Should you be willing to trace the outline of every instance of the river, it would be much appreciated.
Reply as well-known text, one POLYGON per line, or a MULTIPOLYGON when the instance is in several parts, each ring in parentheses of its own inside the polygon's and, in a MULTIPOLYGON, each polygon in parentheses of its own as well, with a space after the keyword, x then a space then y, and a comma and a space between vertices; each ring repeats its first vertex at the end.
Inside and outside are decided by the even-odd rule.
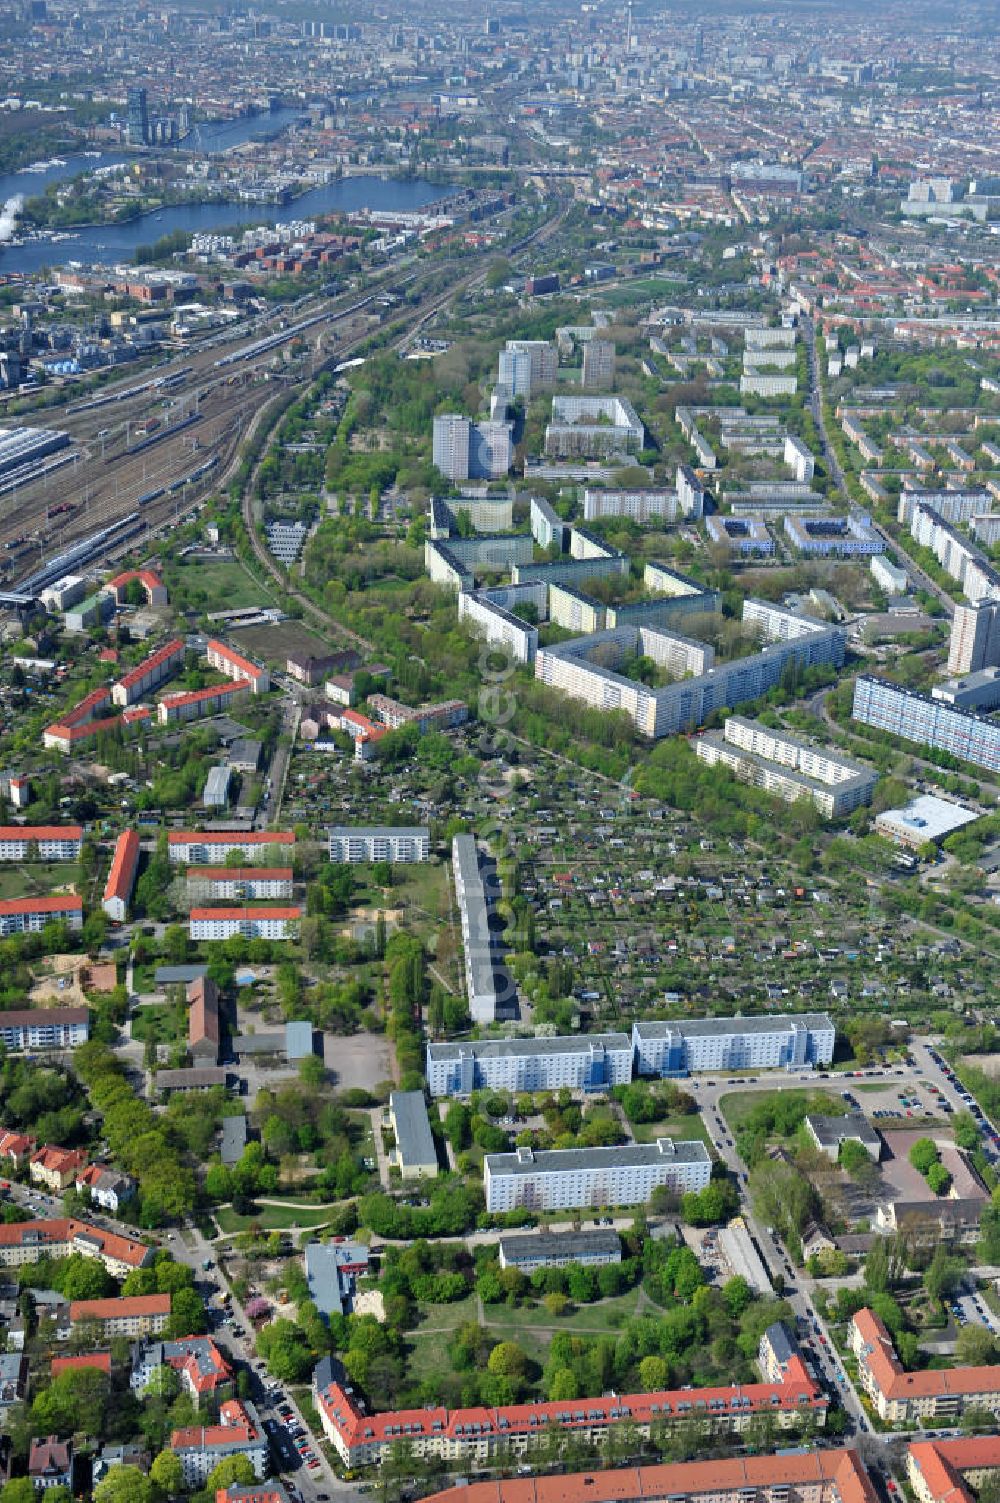
MULTIPOLYGON (((256 223, 272 223, 361 209, 413 211, 443 194, 445 187, 422 180, 400 180, 350 176, 314 188, 286 204, 247 204, 239 201, 176 205, 141 216, 125 224, 87 227, 66 233, 69 239, 31 241, 22 245, 0 245, 0 273, 33 273, 47 266, 109 264, 133 260, 137 246, 147 244, 177 230, 208 231, 256 223)), ((72 153, 53 162, 40 162, 33 170, 0 175, 0 204, 16 196, 28 198, 43 192, 48 185, 69 180, 89 171, 134 159, 126 153, 112 151, 72 153)), ((224 151, 245 141, 273 135, 303 116, 301 110, 284 109, 269 113, 226 121, 206 122, 196 127, 189 144, 206 154, 224 151)))

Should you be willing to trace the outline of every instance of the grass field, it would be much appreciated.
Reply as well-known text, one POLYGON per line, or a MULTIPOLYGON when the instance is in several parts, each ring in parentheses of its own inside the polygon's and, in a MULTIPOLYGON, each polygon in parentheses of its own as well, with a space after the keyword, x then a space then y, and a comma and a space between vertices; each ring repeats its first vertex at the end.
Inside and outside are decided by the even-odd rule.
POLYGON ((449 906, 449 890, 446 865, 432 862, 420 862, 395 867, 395 880, 385 899, 387 906, 395 907, 407 904, 436 920, 443 921, 447 918, 449 906))
POLYGON ((216 1219, 222 1231, 228 1234, 240 1232, 257 1225, 264 1230, 284 1230, 298 1227, 311 1229, 324 1226, 330 1221, 331 1213, 329 1209, 314 1209, 290 1206, 261 1205, 257 1214, 250 1216, 239 1215, 229 1207, 222 1207, 216 1213, 216 1219))
POLYGON ((144 1042, 151 1039, 158 1044, 167 1044, 179 1041, 187 1035, 187 1009, 186 1004, 178 1008, 168 1005, 154 1005, 137 1008, 132 1020, 132 1038, 144 1042))
MULTIPOLYGON (((640 1297, 638 1289, 625 1294, 580 1307, 570 1307, 569 1313, 558 1317, 550 1315, 540 1303, 535 1307, 510 1309, 503 1303, 484 1305, 482 1324, 493 1339, 514 1341, 540 1366, 545 1365, 552 1336, 560 1332, 594 1336, 616 1331, 637 1311, 640 1297)), ((478 1322, 477 1300, 472 1296, 453 1304, 427 1307, 420 1325, 409 1334, 410 1351, 408 1365, 411 1376, 416 1382, 432 1378, 441 1371, 442 1353, 447 1350, 451 1336, 465 1322, 478 1322)))
POLYGON ((667 1137, 679 1140, 700 1140, 710 1145, 710 1138, 701 1115, 697 1113, 666 1118, 650 1123, 636 1124, 632 1130, 636 1141, 645 1143, 652 1142, 661 1137, 667 1137))
MULTIPOLYGON (((772 1093, 757 1091, 735 1091, 720 1098, 720 1111, 734 1133, 740 1130, 754 1107, 767 1100, 772 1093)), ((807 1099, 809 1112, 832 1115, 842 1115, 845 1109, 840 1097, 826 1090, 802 1086, 800 1091, 807 1099)), ((780 1094, 777 1090, 772 1094, 780 1094)))
POLYGON ((57 863, 5 863, 0 866, 0 901, 21 897, 48 894, 58 887, 74 888, 77 869, 75 862, 57 863))
POLYGON ((194 562, 180 566, 181 589, 196 609, 214 611, 255 606, 271 606, 276 603, 268 590, 251 577, 237 560, 215 559, 194 562))

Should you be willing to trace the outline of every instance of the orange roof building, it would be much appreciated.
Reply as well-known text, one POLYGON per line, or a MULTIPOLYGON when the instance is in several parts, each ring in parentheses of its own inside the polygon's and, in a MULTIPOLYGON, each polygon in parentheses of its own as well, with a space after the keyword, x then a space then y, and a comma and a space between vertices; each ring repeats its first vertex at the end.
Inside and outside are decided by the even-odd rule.
POLYGON ((125 921, 135 881, 141 848, 140 837, 136 830, 127 830, 120 835, 116 843, 112 864, 103 897, 103 908, 109 918, 119 923, 125 921))
POLYGON ((881 1419, 889 1423, 908 1422, 923 1418, 960 1415, 965 1407, 985 1408, 1000 1416, 1000 1366, 961 1367, 943 1370, 906 1371, 897 1356, 891 1336, 879 1316, 866 1306, 852 1317, 849 1334, 851 1348, 857 1359, 862 1385, 881 1419))
POLYGON ((907 1475, 914 1492, 920 1503, 971 1503, 987 1477, 1000 1471, 1000 1435, 983 1435, 915 1442, 909 1447, 907 1457, 907 1475))
POLYGON ((73 1324, 88 1322, 100 1325, 103 1337, 122 1336, 132 1337, 157 1334, 163 1330, 171 1314, 171 1297, 168 1293, 75 1301, 70 1303, 70 1319, 73 1324))
POLYGON ((75 1253, 98 1258, 112 1276, 123 1278, 134 1269, 146 1266, 152 1262, 154 1249, 147 1245, 107 1231, 83 1220, 67 1219, 39 1219, 9 1225, 0 1223, 0 1267, 16 1267, 39 1262, 42 1257, 68 1257, 75 1253))
POLYGON ((57 1377, 65 1371, 91 1368, 110 1375, 112 1366, 111 1355, 109 1351, 97 1351, 75 1356, 53 1358, 51 1362, 51 1374, 53 1378, 57 1377))
POLYGON ((70 929, 79 930, 82 926, 82 900, 79 896, 67 894, 4 900, 0 902, 0 938, 16 933, 42 931, 48 923, 64 921, 70 929))
POLYGON ((210 640, 207 645, 206 653, 209 664, 228 678, 248 681, 255 695, 265 693, 269 690, 270 684, 268 672, 219 640, 210 640))
POLYGON ((185 646, 183 639, 175 638, 157 650, 124 675, 112 688, 112 699, 115 704, 123 708, 132 704, 179 670, 183 665, 185 646))
POLYGON ((751 1503, 770 1498, 780 1498, 788 1503, 875 1503, 877 1495, 858 1453, 852 1449, 803 1451, 773 1456, 752 1456, 534 1477, 521 1477, 456 1486, 431 1496, 425 1503, 657 1503, 704 1499, 716 1503, 751 1503))
POLYGON ((628 1425, 647 1437, 657 1425, 704 1417, 739 1431, 756 1413, 772 1413, 779 1428, 793 1426, 805 1414, 823 1425, 829 1400, 810 1377, 800 1357, 791 1359, 784 1382, 605 1396, 574 1400, 452 1410, 436 1407, 368 1414, 352 1390, 342 1387, 322 1362, 314 1375, 315 1400, 326 1436, 348 1467, 376 1464, 404 1437, 415 1455, 483 1459, 499 1453, 522 1455, 551 1427, 568 1430, 586 1440, 604 1438, 614 1425, 628 1425))

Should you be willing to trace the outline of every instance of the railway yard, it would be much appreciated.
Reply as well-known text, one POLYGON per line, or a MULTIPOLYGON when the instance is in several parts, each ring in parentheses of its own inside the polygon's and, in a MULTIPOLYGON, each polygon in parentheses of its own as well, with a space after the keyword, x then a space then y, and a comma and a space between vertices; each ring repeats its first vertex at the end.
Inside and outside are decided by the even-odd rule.
MULTIPOLYGON (((364 336, 378 320, 375 295, 327 310, 311 306, 279 328, 260 327, 220 340, 217 334, 192 351, 188 348, 141 379, 130 378, 70 406, 45 425, 67 435, 70 443, 0 477, 0 583, 10 592, 73 542, 140 513, 149 534, 178 519, 213 485, 222 484, 255 415, 263 409, 262 386, 280 390, 288 376, 302 377, 300 366, 274 368, 280 353, 298 340, 307 342, 301 358, 313 371, 364 336)), ((129 544, 135 546, 136 531, 128 532, 129 544)))

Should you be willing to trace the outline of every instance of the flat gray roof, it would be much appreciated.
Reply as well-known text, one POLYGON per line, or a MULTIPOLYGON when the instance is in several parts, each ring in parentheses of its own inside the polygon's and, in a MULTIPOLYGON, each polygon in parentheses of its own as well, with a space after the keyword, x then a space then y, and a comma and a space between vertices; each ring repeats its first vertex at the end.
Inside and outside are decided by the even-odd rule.
POLYGON ((489 911, 483 884, 475 838, 467 833, 454 836, 452 851, 457 886, 461 886, 466 918, 465 930, 474 942, 465 946, 467 967, 474 993, 479 996, 495 995, 496 985, 491 933, 488 920, 489 911))
POLYGON ((310 1297, 321 1315, 328 1316, 333 1313, 343 1313, 343 1301, 338 1258, 334 1246, 318 1242, 309 1242, 305 1248, 305 1270, 310 1297))
POLYGON ((154 974, 155 985, 163 985, 185 983, 200 979, 207 975, 208 968, 207 964, 186 964, 188 965, 165 966, 158 967, 154 974))
POLYGON ((653 1143, 590 1148, 541 1150, 537 1152, 523 1149, 512 1153, 488 1154, 484 1160, 492 1175, 512 1175, 521 1176, 573 1172, 606 1167, 619 1168, 644 1167, 652 1162, 709 1163, 710 1155, 702 1140, 675 1141, 669 1138, 662 1138, 653 1143))
POLYGON ((541 1038, 512 1038, 475 1040, 463 1042, 428 1042, 427 1047, 427 1060, 456 1060, 470 1054, 479 1059, 514 1057, 530 1057, 541 1054, 564 1054, 587 1053, 594 1048, 602 1048, 607 1051, 631 1051, 632 1045, 629 1036, 623 1033, 603 1034, 541 1038))
POLYGON ((314 1053, 314 1028, 312 1022, 305 1020, 291 1020, 285 1024, 284 1046, 289 1060, 300 1059, 314 1053))
POLYGON ((240 1115, 222 1119, 220 1155, 224 1164, 233 1164, 239 1160, 247 1141, 247 1125, 246 1116, 240 1115))
POLYGON ((880 1145, 880 1135, 861 1113, 848 1113, 838 1116, 809 1114, 805 1121, 819 1143, 824 1146, 838 1146, 843 1140, 856 1139, 866 1145, 873 1147, 880 1145))
POLYGON ((389 1103, 395 1129, 397 1149, 401 1163, 412 1165, 437 1165, 437 1155, 423 1094, 417 1091, 402 1092, 397 1091, 390 1094, 389 1103))
POLYGON ((543 1257, 558 1257, 572 1259, 574 1255, 607 1256, 621 1256, 621 1244, 618 1232, 607 1229, 593 1229, 576 1232, 554 1233, 542 1232, 502 1236, 498 1242, 505 1261, 514 1262, 543 1257))
POLYGON ((668 1021, 634 1022, 634 1037, 655 1039, 666 1037, 668 1033, 678 1033, 684 1036, 701 1036, 746 1033, 768 1033, 791 1029, 794 1024, 814 1032, 834 1030, 834 1024, 827 1014, 776 1014, 764 1016, 692 1019, 679 1019, 668 1021))

